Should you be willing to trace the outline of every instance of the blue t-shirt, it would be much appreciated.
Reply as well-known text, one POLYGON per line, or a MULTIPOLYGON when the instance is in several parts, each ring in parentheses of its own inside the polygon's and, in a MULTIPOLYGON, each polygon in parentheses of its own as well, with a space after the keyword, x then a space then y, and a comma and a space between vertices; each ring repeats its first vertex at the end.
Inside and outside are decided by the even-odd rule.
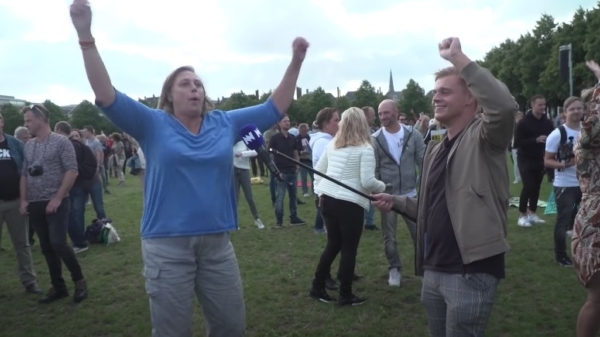
POLYGON ((233 145, 240 140, 239 130, 247 124, 254 124, 263 132, 279 121, 281 116, 271 99, 260 105, 224 112, 217 109, 205 115, 199 135, 195 135, 186 128, 172 115, 161 110, 153 109, 117 91, 113 105, 101 108, 105 115, 121 130, 133 136, 144 150, 146 166, 144 202, 144 210, 141 222, 141 239, 164 237, 192 236, 226 232, 237 229, 237 208, 233 182, 233 145))

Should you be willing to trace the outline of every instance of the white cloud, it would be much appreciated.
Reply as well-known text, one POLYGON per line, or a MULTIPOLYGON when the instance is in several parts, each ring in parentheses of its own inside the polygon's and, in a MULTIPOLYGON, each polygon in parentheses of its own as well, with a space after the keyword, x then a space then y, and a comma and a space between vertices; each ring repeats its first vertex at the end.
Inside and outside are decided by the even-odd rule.
MULTIPOLYGON (((595 0, 586 0, 582 3, 505 0, 487 3, 475 0, 380 0, 369 2, 361 0, 289 0, 285 3, 278 0, 172 0, 154 3, 146 0, 92 0, 93 30, 99 48, 115 86, 133 96, 157 95, 164 79, 175 66, 193 65, 206 82, 209 94, 214 98, 229 95, 232 91, 263 92, 274 88, 281 78, 291 55, 291 42, 295 36, 305 36, 312 44, 298 84, 301 88, 313 90, 319 86, 335 95, 338 86, 343 94, 358 87, 363 79, 369 80, 375 88, 388 89, 389 70, 393 70, 395 89, 400 91, 411 77, 430 90, 433 80, 430 74, 446 64, 437 54, 437 42, 448 36, 460 36, 465 52, 474 59, 481 59, 489 49, 509 38, 514 39, 532 29, 542 13, 540 8, 560 21, 569 20, 578 6, 593 7, 595 0)), ((0 82, 0 93, 35 101, 48 98, 63 105, 93 98, 85 76, 75 33, 70 21, 68 0, 0 0, 0 19, 11 31, 0 31, 0 70, 5 80, 0 82)))

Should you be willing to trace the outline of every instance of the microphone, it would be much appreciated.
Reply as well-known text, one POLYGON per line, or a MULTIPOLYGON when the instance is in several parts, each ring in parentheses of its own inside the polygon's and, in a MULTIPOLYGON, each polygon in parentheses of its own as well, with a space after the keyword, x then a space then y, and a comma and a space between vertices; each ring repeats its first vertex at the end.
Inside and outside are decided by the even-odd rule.
POLYGON ((261 133, 256 126, 252 124, 248 124, 240 130, 240 135, 242 140, 247 147, 251 150, 256 151, 258 156, 265 164, 272 175, 278 180, 283 181, 280 175, 281 175, 280 171, 279 171, 268 152, 264 146, 264 139, 261 133))

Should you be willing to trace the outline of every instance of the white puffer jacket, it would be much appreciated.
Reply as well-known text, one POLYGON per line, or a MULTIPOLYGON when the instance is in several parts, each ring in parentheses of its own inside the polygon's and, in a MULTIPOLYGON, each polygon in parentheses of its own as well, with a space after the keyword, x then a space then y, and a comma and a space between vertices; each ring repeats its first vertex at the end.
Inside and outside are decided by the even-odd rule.
MULTIPOLYGON (((335 179, 366 194, 377 193, 382 193, 385 189, 385 184, 375 178, 375 161, 374 148, 367 144, 360 146, 335 149, 333 140, 327 146, 314 169, 323 173, 330 177, 335 179)), ((315 177, 315 191, 318 196, 326 195, 336 199, 356 203, 367 210, 371 207, 369 200, 317 175, 315 177)))

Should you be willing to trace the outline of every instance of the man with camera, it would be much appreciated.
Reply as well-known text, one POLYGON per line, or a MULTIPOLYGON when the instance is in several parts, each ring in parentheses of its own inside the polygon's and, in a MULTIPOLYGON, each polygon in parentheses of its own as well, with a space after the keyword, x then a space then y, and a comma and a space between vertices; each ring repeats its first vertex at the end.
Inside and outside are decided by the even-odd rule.
POLYGON ((49 123, 49 112, 41 105, 34 104, 23 108, 24 123, 34 138, 25 144, 23 168, 20 181, 20 211, 22 215, 29 215, 29 220, 38 236, 41 250, 46 260, 52 285, 50 291, 38 302, 43 303, 50 303, 68 296, 68 292, 65 281, 62 276, 62 262, 66 265, 71 274, 71 279, 75 283, 74 302, 78 303, 87 297, 87 287, 78 261, 72 248, 67 242, 67 230, 70 211, 69 192, 78 174, 78 167, 74 148, 72 143, 64 136, 52 132, 49 123))
POLYGON ((577 211, 577 206, 581 200, 582 195, 577 177, 573 148, 574 144, 577 140, 580 130, 580 123, 583 113, 583 105, 578 97, 569 97, 564 103, 565 123, 552 131, 546 140, 544 163, 546 168, 555 169, 555 177, 553 183, 557 213, 554 231, 555 259, 560 266, 571 267, 573 263, 566 253, 566 241, 567 233, 572 227, 577 211))

